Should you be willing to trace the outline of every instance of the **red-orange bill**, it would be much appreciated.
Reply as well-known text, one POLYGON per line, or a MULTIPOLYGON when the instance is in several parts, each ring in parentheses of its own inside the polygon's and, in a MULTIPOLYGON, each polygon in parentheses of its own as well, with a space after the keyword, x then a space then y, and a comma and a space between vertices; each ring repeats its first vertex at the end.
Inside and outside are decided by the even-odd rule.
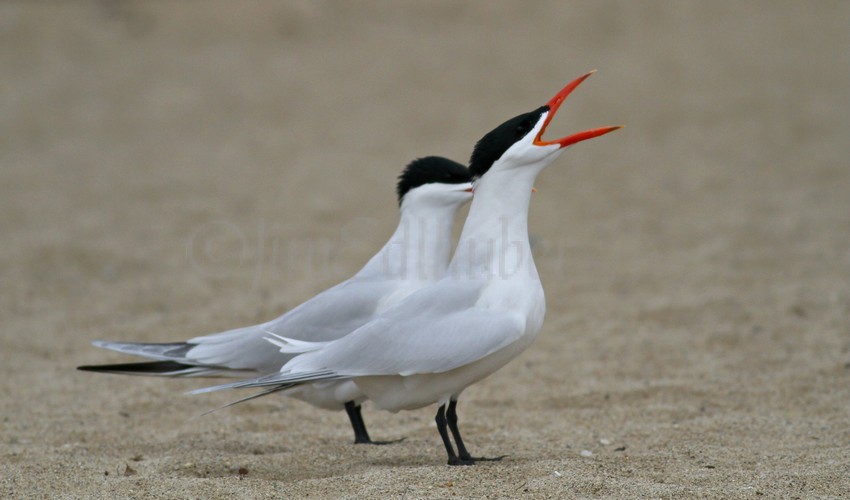
POLYGON ((595 70, 585 74, 569 83, 554 96, 547 104, 550 110, 539 133, 535 139, 534 144, 540 146, 557 144, 562 148, 575 144, 582 141, 597 137, 622 128, 622 126, 613 126, 596 128, 573 134, 563 138, 551 141, 546 141, 542 140, 542 135, 560 107, 572 91, 576 89, 582 82, 595 72, 595 70))

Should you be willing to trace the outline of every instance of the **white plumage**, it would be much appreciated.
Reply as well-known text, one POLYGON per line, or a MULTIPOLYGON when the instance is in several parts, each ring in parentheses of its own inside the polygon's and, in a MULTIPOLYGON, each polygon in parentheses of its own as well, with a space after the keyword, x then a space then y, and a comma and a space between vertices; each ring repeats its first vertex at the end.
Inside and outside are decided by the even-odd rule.
MULTIPOLYGON (((570 145, 611 131, 619 127, 589 130, 554 141, 542 141, 542 133, 566 97, 588 74, 567 85, 546 105, 505 122, 478 141, 469 168, 476 177, 475 194, 458 246, 445 278, 414 293, 368 323, 336 341, 310 346, 300 341, 282 348, 301 351, 275 375, 194 391, 199 393, 228 388, 259 387, 284 389, 307 380, 349 379, 380 408, 395 412, 439 403, 437 422, 451 465, 469 465, 476 461, 465 448, 456 424, 456 400, 465 388, 498 370, 530 345, 542 327, 545 311, 545 297, 528 241, 527 216, 535 177, 570 145), (453 434, 458 452, 454 452, 448 437, 447 426, 453 434)), ((275 344, 285 343, 285 339, 275 338, 275 344)))
MULTIPOLYGON (((190 339, 184 342, 161 344, 95 341, 95 346, 159 361, 155 362, 79 367, 84 370, 127 374, 178 377, 242 377, 276 373, 294 354, 282 352, 268 341, 266 337, 287 336, 293 345, 300 341, 323 342, 339 339, 387 310, 412 293, 442 278, 449 262, 453 222, 458 209, 472 198, 469 171, 462 165, 440 157, 426 157, 412 162, 405 170, 399 180, 400 212, 399 223, 391 238, 375 256, 351 278, 317 295, 274 320, 260 324, 190 339)), ((352 381, 338 380, 305 385, 286 393, 321 408, 335 410, 346 408, 354 426, 357 442, 370 442, 363 425, 359 405, 366 398, 352 381)))

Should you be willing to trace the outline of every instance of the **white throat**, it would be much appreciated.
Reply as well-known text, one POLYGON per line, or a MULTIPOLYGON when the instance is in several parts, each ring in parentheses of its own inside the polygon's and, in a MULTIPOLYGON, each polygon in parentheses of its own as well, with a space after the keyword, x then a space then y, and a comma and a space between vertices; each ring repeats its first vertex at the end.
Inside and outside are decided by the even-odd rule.
POLYGON ((536 138, 545 125, 548 111, 539 116, 535 125, 524 137, 511 145, 475 183, 473 201, 453 259, 449 267, 448 276, 458 279, 486 280, 490 281, 529 280, 539 283, 539 278, 531 251, 528 236, 528 214, 533 185, 539 173, 560 155, 561 147, 556 144, 542 146, 535 144, 536 138))
POLYGON ((458 243, 457 249, 449 268, 449 275, 458 278, 497 280, 514 279, 539 279, 531 252, 528 236, 528 214, 533 185, 538 174, 547 163, 508 169, 492 169, 479 179, 476 185, 472 204, 458 243))
POLYGON ((440 206, 410 206, 405 202, 401 207, 399 224, 392 236, 382 249, 356 274, 360 278, 431 282, 441 279, 445 274, 449 261, 451 246, 453 221, 459 206, 455 204, 440 206))

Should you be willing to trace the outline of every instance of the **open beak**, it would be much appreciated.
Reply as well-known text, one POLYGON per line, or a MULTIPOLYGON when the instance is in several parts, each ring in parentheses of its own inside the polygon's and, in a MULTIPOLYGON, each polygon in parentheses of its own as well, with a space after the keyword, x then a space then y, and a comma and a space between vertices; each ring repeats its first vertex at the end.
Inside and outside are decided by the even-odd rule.
POLYGON ((542 140, 542 135, 560 107, 566 99, 568 95, 586 79, 596 71, 594 70, 576 79, 568 84, 553 97, 547 104, 550 110, 539 132, 535 138, 534 144, 538 146, 544 146, 557 144, 562 148, 572 145, 585 140, 601 136, 618 129, 623 126, 604 127, 592 129, 570 135, 566 137, 552 141, 546 141, 542 140))

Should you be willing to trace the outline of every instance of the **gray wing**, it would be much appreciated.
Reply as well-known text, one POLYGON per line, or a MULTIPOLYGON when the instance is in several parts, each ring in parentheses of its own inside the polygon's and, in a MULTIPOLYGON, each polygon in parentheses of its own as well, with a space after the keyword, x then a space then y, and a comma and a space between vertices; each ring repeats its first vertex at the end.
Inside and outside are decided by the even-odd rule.
POLYGON ((459 284, 446 280, 439 285, 421 290, 404 300, 396 307, 348 335, 316 351, 303 354, 292 360, 284 369, 289 372, 331 370, 339 375, 348 377, 374 375, 404 375, 445 372, 473 362, 495 352, 522 337, 526 329, 525 318, 522 314, 484 307, 478 303, 478 296, 470 285, 459 284))
POLYGON ((353 331, 373 318, 386 297, 396 291, 396 287, 386 281, 348 280, 321 293, 276 319, 263 324, 240 328, 216 334, 193 338, 185 342, 164 344, 96 341, 94 346, 155 360, 159 363, 141 363, 80 367, 85 370, 162 376, 244 376, 278 371, 294 355, 281 353, 278 348, 265 340, 271 332, 300 340, 315 341, 335 340, 353 331))

